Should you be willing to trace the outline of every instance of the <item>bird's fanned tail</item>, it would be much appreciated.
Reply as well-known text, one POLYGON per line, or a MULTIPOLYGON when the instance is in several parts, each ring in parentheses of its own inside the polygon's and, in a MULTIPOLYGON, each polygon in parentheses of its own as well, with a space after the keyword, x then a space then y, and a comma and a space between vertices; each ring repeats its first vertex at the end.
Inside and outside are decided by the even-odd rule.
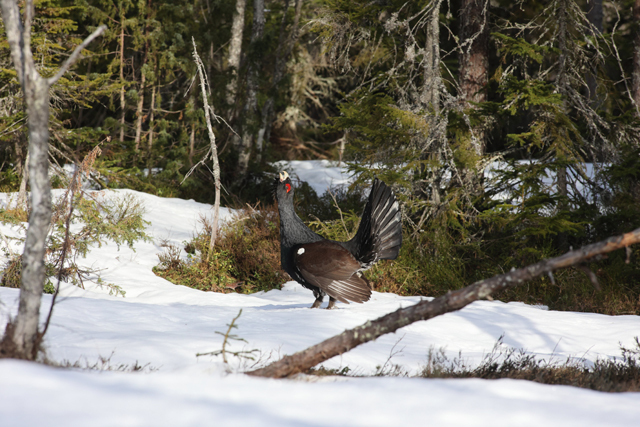
POLYGON ((402 233, 401 214, 398 201, 389 187, 380 180, 375 179, 359 228, 354 238, 347 243, 350 247, 358 260, 363 265, 363 269, 367 269, 380 259, 397 259, 402 242, 402 233))

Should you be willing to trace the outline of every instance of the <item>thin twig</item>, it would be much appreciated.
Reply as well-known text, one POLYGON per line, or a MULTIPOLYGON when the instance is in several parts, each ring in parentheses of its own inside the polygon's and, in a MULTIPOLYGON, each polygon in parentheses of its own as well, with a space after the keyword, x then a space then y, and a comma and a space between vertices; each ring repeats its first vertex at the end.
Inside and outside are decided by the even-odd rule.
POLYGON ((82 50, 96 38, 102 34, 107 28, 106 25, 101 25, 78 46, 62 65, 58 72, 53 76, 47 79, 46 81, 49 86, 51 86, 57 82, 69 69, 77 60, 82 50))

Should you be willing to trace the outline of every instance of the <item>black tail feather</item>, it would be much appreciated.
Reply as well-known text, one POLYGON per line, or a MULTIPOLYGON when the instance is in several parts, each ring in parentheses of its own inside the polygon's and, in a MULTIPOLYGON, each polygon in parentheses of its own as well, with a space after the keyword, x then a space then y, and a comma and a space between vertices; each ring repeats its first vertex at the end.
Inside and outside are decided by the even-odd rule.
POLYGON ((367 204, 363 213, 359 228, 355 236, 347 244, 357 260, 362 263, 364 269, 368 268, 380 259, 397 259, 402 242, 402 233, 401 214, 397 200, 390 188, 380 180, 375 178, 367 204))

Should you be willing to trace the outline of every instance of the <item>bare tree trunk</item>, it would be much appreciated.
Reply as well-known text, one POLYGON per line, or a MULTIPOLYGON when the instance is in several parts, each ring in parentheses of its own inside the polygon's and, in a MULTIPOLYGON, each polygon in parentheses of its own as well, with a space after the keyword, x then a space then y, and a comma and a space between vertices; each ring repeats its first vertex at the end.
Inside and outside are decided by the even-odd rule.
MULTIPOLYGON (((462 0, 460 15, 460 32, 461 50, 459 54, 459 84, 462 98, 468 103, 473 102, 477 103, 486 101, 486 87, 488 80, 489 29, 487 19, 489 5, 487 0, 462 0)), ((485 141, 484 134, 480 129, 476 129, 472 141, 474 151, 476 155, 481 156, 484 152, 485 141)))
POLYGON ((137 105, 136 112, 136 123, 135 146, 135 152, 139 151, 140 144, 142 132, 142 127, 144 115, 143 109, 144 103, 144 94, 146 77, 144 73, 142 73, 137 105))
MULTIPOLYGON (((558 92, 564 96, 568 93, 568 86, 566 65, 568 56, 567 45, 568 29, 567 31, 568 17, 566 0, 560 0, 558 3, 558 20, 559 24, 558 37, 558 44, 560 53, 558 61, 558 71, 556 83, 558 92)), ((564 210, 568 209, 567 199, 568 193, 567 166, 560 166, 557 170, 557 182, 556 182, 558 194, 561 198, 559 205, 560 210, 564 210)), ((566 232, 560 232, 557 239, 559 248, 563 251, 568 248, 568 240, 566 232)), ((566 110, 566 100, 563 100, 564 109, 566 110)), ((565 160, 556 158, 556 161, 565 160)))
POLYGON ((46 238, 51 218, 51 192, 48 174, 48 153, 49 87, 48 83, 38 75, 34 68, 24 85, 29 123, 29 181, 31 192, 31 210, 22 261, 22 270, 20 299, 18 315, 13 324, 13 342, 16 346, 16 354, 17 358, 35 359, 38 348, 38 330, 39 312, 45 277, 44 259, 46 238))
POLYGON ((427 34, 425 46, 424 75, 424 84, 422 96, 422 100, 425 105, 432 108, 435 113, 439 113, 440 109, 440 96, 439 94, 441 81, 440 66, 439 22, 439 12, 442 0, 436 0, 433 4, 433 9, 431 12, 430 22, 426 28, 427 34))
POLYGON ((261 56, 255 46, 262 40, 263 36, 265 22, 264 7, 264 0, 254 0, 254 15, 251 40, 252 50, 252 58, 249 59, 249 63, 247 75, 247 97, 243 114, 244 121, 242 127, 240 143, 237 148, 238 154, 238 163, 236 169, 236 176, 243 177, 247 174, 251 151, 253 147, 253 133, 257 127, 257 109, 258 73, 259 57, 261 56))
POLYGON ((285 68, 291 54, 294 46, 298 39, 299 35, 299 25, 302 9, 303 0, 296 0, 295 7, 294 19, 288 39, 285 42, 284 37, 286 18, 289 2, 290 1, 286 0, 280 31, 278 48, 277 49, 273 80, 271 85, 270 94, 262 109, 262 125, 258 133, 256 148, 256 161, 260 163, 262 154, 264 142, 269 143, 274 111, 274 96, 273 92, 278 89, 278 86, 284 76, 285 68))
POLYGON ((633 20, 635 28, 634 31, 633 54, 632 83, 632 98, 635 102, 636 114, 640 118, 640 0, 635 0, 633 8, 633 20))
POLYGON ((16 209, 28 209, 27 202, 27 183, 29 179, 29 166, 28 168, 29 160, 29 151, 27 154, 24 165, 22 169, 23 172, 17 200, 16 209))
POLYGON ((215 135, 212 128, 210 113, 212 110, 208 103, 207 90, 207 83, 204 77, 204 67, 200 58, 197 53, 195 39, 192 39, 194 50, 193 54, 198 70, 200 80, 201 92, 204 105, 205 117, 210 143, 210 148, 213 164, 213 171, 215 191, 214 208, 214 216, 212 226, 212 231, 207 259, 209 259, 213 250, 217 236, 219 218, 220 192, 221 185, 220 180, 220 170, 217 152, 216 141, 215 135))
POLYGON ((242 41, 246 4, 246 0, 236 0, 236 5, 235 12, 233 16, 230 45, 229 49, 228 66, 231 69, 232 75, 231 79, 227 87, 227 102, 231 107, 236 103, 236 94, 238 82, 238 73, 240 66, 240 62, 242 51, 242 41))
POLYGON ((124 142, 125 111, 125 99, 124 76, 124 35, 125 37, 124 28, 124 14, 121 6, 120 21, 121 28, 120 41, 120 57, 119 72, 120 82, 123 86, 121 87, 120 94, 120 105, 121 111, 120 124, 119 141, 124 142))
MULTIPOLYGON (((383 335, 394 332, 403 327, 421 320, 427 320, 446 313, 458 310, 479 299, 489 298, 492 293, 519 285, 544 274, 550 274, 555 270, 581 264, 594 259, 594 257, 640 242, 640 228, 629 233, 586 246, 578 250, 569 252, 561 256, 543 261, 514 271, 477 282, 463 289, 451 292, 431 301, 424 301, 409 307, 401 309, 330 338, 318 344, 273 363, 263 368, 248 372, 248 375, 277 378, 281 378, 303 372, 333 357, 345 353, 362 344, 374 340, 383 335)), ((585 267, 591 280, 595 275, 585 267)))
MULTIPOLYGON (((587 18, 594 28, 592 35, 595 37, 601 35, 603 28, 603 11, 602 0, 587 0, 587 18)), ((586 77, 586 81, 589 93, 589 97, 592 107, 596 109, 603 103, 597 93, 597 81, 596 77, 593 73, 589 72, 586 77)))
POLYGON ((44 259, 46 238, 51 219, 51 192, 48 174, 49 104, 49 89, 69 68, 77 59, 81 51, 92 40, 105 30, 105 26, 100 27, 76 49, 53 77, 44 78, 37 72, 31 50, 31 25, 34 9, 32 0, 26 0, 23 25, 16 0, 0 0, 6 36, 10 46, 11 56, 24 94, 28 120, 29 142, 29 182, 31 190, 31 210, 24 251, 22 257, 22 269, 20 299, 17 317, 8 323, 0 347, 0 355, 31 360, 36 358, 41 338, 38 329, 40 303, 45 279, 44 259))
POLYGON ((141 79, 136 110, 136 123, 135 146, 135 151, 138 152, 140 148, 140 144, 142 135, 142 127, 144 119, 144 114, 143 110, 144 106, 144 97, 146 78, 144 70, 145 65, 146 65, 149 53, 149 24, 151 9, 151 0, 148 0, 145 27, 145 42, 143 59, 140 68, 141 79))
POLYGON ((147 147, 149 152, 150 152, 153 146, 154 133, 153 129, 154 123, 154 112, 155 108, 156 92, 157 88, 155 85, 152 89, 152 95, 149 114, 149 122, 148 145, 147 147))

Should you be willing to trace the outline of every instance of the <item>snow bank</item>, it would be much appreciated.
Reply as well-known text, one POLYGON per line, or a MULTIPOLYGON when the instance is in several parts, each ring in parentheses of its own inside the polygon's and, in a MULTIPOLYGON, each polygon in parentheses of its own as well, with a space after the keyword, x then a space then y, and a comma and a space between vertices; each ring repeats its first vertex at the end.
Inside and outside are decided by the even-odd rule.
MULTIPOLYGON (((608 394, 566 387, 547 386, 520 381, 434 380, 399 378, 330 378, 312 382, 300 380, 277 381, 246 377, 238 372, 253 364, 232 357, 229 368, 217 356, 196 357, 196 353, 220 350, 226 325, 243 309, 236 333, 248 343, 233 343, 231 349, 257 349, 261 364, 298 351, 357 325, 419 301, 420 298, 373 292, 372 300, 364 304, 338 304, 336 311, 310 310, 313 294, 292 281, 280 290, 247 295, 203 292, 172 284, 154 275, 150 269, 157 264, 162 242, 182 243, 196 233, 200 215, 211 215, 210 206, 186 200, 166 199, 127 190, 117 190, 106 195, 133 194, 145 204, 153 243, 137 243, 135 251, 109 243, 93 249, 81 265, 101 269, 102 280, 119 285, 126 293, 125 298, 112 296, 96 283, 86 283, 86 289, 64 284, 45 343, 50 360, 93 364, 103 356, 114 367, 121 365, 146 365, 145 373, 93 372, 57 369, 36 364, 6 360, 0 361, 0 426, 114 426, 204 426, 420 426, 427 424, 442 426, 490 425, 495 426, 636 425, 640 416, 640 393, 608 394)), ((349 368, 351 373, 367 375, 386 363, 401 365, 405 371, 415 373, 426 363, 429 349, 442 349, 451 360, 461 353, 467 365, 477 364, 502 335, 502 346, 522 349, 547 360, 563 361, 568 357, 591 359, 620 357, 620 344, 631 347, 640 330, 640 316, 608 316, 589 313, 557 312, 523 304, 479 301, 459 311, 411 325, 324 363, 325 368, 349 368)), ((343 169, 320 162, 292 162, 296 174, 319 190, 331 185, 346 184, 349 179, 343 169)), ((0 288, 0 329, 17 310, 18 289, 0 288)), ((22 234, 20 227, 0 225, 0 231, 10 238, 22 234)), ((51 301, 51 295, 43 296, 43 319, 51 301)), ((227 219, 231 213, 223 208, 222 217, 227 219)), ((0 195, 0 207, 9 196, 0 195)))

